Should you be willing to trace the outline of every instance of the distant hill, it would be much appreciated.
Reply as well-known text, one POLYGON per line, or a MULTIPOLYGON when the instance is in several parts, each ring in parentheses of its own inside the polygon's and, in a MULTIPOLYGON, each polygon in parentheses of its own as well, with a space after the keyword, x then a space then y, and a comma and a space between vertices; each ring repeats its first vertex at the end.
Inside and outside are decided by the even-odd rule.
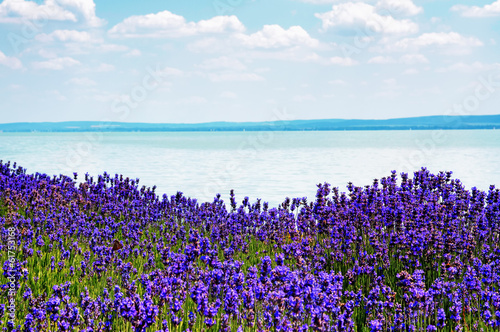
POLYGON ((498 115, 456 116, 432 116, 375 120, 346 119, 300 120, 264 122, 217 122, 190 124, 148 123, 107 122, 85 121, 59 122, 27 122, 0 124, 0 132, 84 132, 91 131, 124 132, 139 131, 152 132, 205 131, 312 131, 316 130, 327 131, 350 130, 408 130, 455 129, 500 129, 500 114, 498 115))

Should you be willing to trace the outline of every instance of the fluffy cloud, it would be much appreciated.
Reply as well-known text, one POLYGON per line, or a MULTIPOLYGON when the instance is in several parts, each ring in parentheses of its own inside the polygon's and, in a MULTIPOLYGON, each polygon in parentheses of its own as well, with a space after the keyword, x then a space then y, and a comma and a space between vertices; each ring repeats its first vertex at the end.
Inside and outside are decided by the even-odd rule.
POLYGON ((193 52, 207 54, 212 53, 227 54, 232 53, 236 50, 243 52, 245 57, 252 55, 260 59, 297 58, 297 53, 302 53, 298 58, 304 59, 304 52, 309 52, 309 57, 312 48, 325 49, 326 45, 322 45, 318 40, 313 38, 301 26, 293 26, 286 29, 278 25, 264 25, 261 29, 253 33, 249 34, 238 32, 233 33, 226 37, 222 38, 209 37, 194 41, 187 45, 187 49, 193 52), (280 53, 285 52, 285 54, 280 53))
POLYGON ((5 55, 4 53, 0 51, 0 65, 6 66, 12 69, 19 69, 23 68, 23 66, 21 62, 18 58, 14 57, 10 57, 5 55))
MULTIPOLYGON (((56 30, 48 34, 44 33, 38 34, 35 38, 35 40, 46 43, 63 43, 69 54, 87 54, 91 53, 124 52, 130 51, 127 46, 107 43, 100 37, 92 34, 86 31, 68 30, 56 30)), ((136 50, 131 52, 126 56, 138 56, 140 51, 136 50)), ((48 56, 49 58, 56 56, 48 56)), ((41 56, 48 57, 43 55, 41 56)))
POLYGON ((348 57, 340 57, 336 56, 329 59, 329 64, 344 66, 352 66, 358 64, 358 62, 348 57))
MULTIPOLYGON (((88 25, 92 27, 96 27, 104 25, 106 21, 101 19, 96 16, 95 11, 95 4, 93 0, 57 0, 57 2, 65 7, 69 7, 69 8, 73 9, 82 16, 83 16, 84 20, 88 25)), ((47 0, 45 1, 51 1, 47 0)))
POLYGON ((90 42, 92 39, 91 34, 85 31, 67 30, 56 30, 48 34, 43 33, 36 36, 37 41, 48 42, 56 41, 69 42, 75 42, 79 43, 90 42))
POLYGON ((54 2, 56 1, 46 1, 42 4, 39 4, 33 1, 5 0, 0 5, 0 22, 5 23, 21 23, 25 20, 45 20, 72 21, 76 22, 77 20, 75 14, 61 7, 54 2))
MULTIPOLYGON (((124 52, 130 50, 127 46, 115 44, 99 44, 94 46, 90 49, 93 49, 100 52, 124 52)), ((86 51, 84 50, 80 50, 81 53, 86 53, 86 51)), ((79 49, 77 48, 73 51, 77 52, 79 49)))
POLYGON ((37 69, 61 70, 62 70, 66 68, 76 66, 81 64, 80 62, 70 57, 59 57, 61 58, 57 58, 51 59, 46 61, 36 62, 33 63, 33 67, 37 69))
POLYGON ((401 57, 399 61, 402 63, 407 64, 429 63, 429 61, 424 55, 420 54, 406 54, 401 57))
POLYGON ((201 38, 187 44, 187 49, 192 52, 208 54, 213 53, 226 53, 231 51, 232 47, 228 39, 220 39, 213 37, 207 37, 205 38, 201 38))
MULTIPOLYGON (((379 0, 376 4, 376 8, 378 12, 390 14, 392 16, 413 16, 419 14, 423 12, 423 8, 415 5, 412 0, 379 0)), ((322 5, 329 4, 339 4, 343 2, 345 3, 349 1, 335 0, 299 0, 302 2, 306 3, 322 5)), ((375 2, 373 1, 360 1, 363 2, 375 2)))
POLYGON ((450 47, 459 48, 464 51, 472 47, 482 46, 483 44, 480 40, 474 37, 467 37, 455 32, 434 32, 430 33, 425 33, 415 38, 405 38, 388 47, 397 50, 417 50, 421 48, 434 47, 439 47, 443 48, 450 47))
POLYGON ((245 30, 244 25, 240 22, 236 16, 217 16, 207 20, 202 20, 198 22, 186 22, 185 18, 167 11, 163 11, 158 13, 138 16, 132 16, 117 24, 108 31, 110 35, 116 37, 134 38, 141 37, 146 37, 159 38, 164 37, 171 38, 189 36, 212 33, 237 32, 241 32, 245 30))
POLYGON ((368 60, 369 65, 370 64, 392 64, 396 63, 409 64, 428 63, 429 61, 424 55, 420 54, 407 54, 402 56, 398 59, 396 59, 390 56, 375 56, 368 60))
POLYGON ((254 48, 274 48, 296 46, 318 47, 319 41, 313 38, 300 26, 293 26, 286 30, 278 25, 264 25, 264 27, 259 31, 250 35, 238 34, 235 37, 240 43, 247 47, 254 48))
POLYGON ((260 60, 267 60, 286 61, 308 63, 314 63, 326 65, 330 64, 327 58, 321 56, 314 52, 311 52, 310 50, 298 47, 292 47, 292 48, 272 50, 265 49, 265 50, 260 49, 250 50, 241 53, 238 55, 251 61, 260 60))
POLYGON ((104 25, 105 21, 97 17, 95 13, 95 3, 91 0, 45 0, 41 5, 33 1, 19 0, 4 0, 0 5, 0 23, 23 23, 27 21, 38 21, 42 22, 46 20, 65 21, 77 22, 81 20, 89 26, 94 27, 104 25))
POLYGON ((377 3, 376 8, 379 13, 384 13, 384 12, 393 16, 398 16, 400 15, 405 16, 413 16, 419 14, 423 12, 423 8, 415 5, 412 0, 381 0, 377 3))
POLYGON ((328 12, 315 14, 316 17, 322 20, 322 27, 324 31, 333 28, 356 30, 354 29, 362 29, 370 33, 399 34, 409 34, 418 32, 418 25, 409 19, 405 19, 399 20, 389 15, 381 15, 378 11, 378 7, 361 2, 349 2, 341 4, 334 5, 331 11, 328 12))
POLYGON ((474 6, 456 5, 451 8, 452 12, 453 11, 459 12, 462 16, 467 17, 489 17, 500 16, 500 0, 498 0, 490 4, 483 6, 485 7, 474 6))
MULTIPOLYGON (((86 31, 68 30, 56 30, 48 34, 44 33, 38 34, 35 38, 36 41, 47 43, 53 43, 54 47, 60 44, 64 45, 64 51, 67 55, 88 54, 115 52, 129 52, 129 47, 122 45, 106 43, 102 38, 86 31)), ((57 57, 49 51, 43 49, 43 53, 38 53, 44 57, 48 58, 57 57)), ((136 52, 129 56, 137 56, 136 52)))
POLYGON ((447 67, 442 68, 435 70, 438 72, 448 72, 455 71, 453 72, 474 73, 489 71, 500 70, 500 63, 487 64, 477 61, 470 64, 468 64, 461 62, 453 64, 447 67))

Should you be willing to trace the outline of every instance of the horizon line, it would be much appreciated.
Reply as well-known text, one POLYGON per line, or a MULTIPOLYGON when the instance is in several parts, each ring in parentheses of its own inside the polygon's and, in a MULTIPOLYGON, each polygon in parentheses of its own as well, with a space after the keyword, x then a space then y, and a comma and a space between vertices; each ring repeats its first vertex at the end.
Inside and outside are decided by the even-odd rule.
POLYGON ((404 117, 382 118, 378 119, 370 118, 332 118, 298 119, 274 120, 252 121, 231 121, 219 120, 203 122, 194 122, 190 123, 186 122, 139 122, 117 121, 89 120, 76 120, 54 121, 23 121, 0 123, 0 125, 21 124, 56 124, 73 123, 77 122, 82 123, 109 123, 132 124, 142 124, 163 125, 167 124, 172 125, 195 125, 219 123, 237 124, 252 123, 265 123, 280 122, 303 121, 324 121, 335 120, 350 121, 354 120, 377 121, 405 119, 429 118, 431 117, 470 117, 493 116, 500 116, 500 114, 488 114, 466 115, 454 115, 439 114, 433 115, 414 116, 404 117))

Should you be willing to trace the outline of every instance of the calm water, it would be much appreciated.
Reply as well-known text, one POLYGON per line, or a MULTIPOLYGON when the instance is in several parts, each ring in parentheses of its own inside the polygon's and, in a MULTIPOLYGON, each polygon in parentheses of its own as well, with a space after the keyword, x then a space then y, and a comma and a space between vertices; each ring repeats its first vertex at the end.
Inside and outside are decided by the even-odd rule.
POLYGON ((112 174, 118 173, 133 178, 140 178, 142 184, 148 186, 157 185, 159 193, 174 194, 178 191, 203 201, 212 200, 216 193, 221 193, 226 201, 230 188, 234 188, 239 202, 247 195, 252 201, 259 197, 275 206, 286 197, 314 197, 317 183, 327 182, 343 190, 349 181, 360 186, 371 184, 373 179, 389 175, 391 170, 411 172, 425 166, 433 172, 450 170, 469 188, 475 186, 486 191, 491 184, 500 185, 500 130, 485 131, 413 131, 297 132, 245 132, 161 133, 0 133, 0 159, 16 161, 30 172, 41 172, 53 174, 78 172, 80 180, 86 172, 95 175, 105 171, 112 174))

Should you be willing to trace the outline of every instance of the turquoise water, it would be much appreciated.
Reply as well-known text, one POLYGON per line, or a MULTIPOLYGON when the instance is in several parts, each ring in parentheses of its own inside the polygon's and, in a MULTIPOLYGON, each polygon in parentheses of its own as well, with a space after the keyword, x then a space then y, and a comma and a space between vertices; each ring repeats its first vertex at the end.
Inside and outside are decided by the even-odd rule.
POLYGON ((317 183, 327 182, 343 190, 349 181, 360 186, 371 184, 373 179, 389 175, 391 170, 411 172, 424 166, 434 172, 450 170, 469 188, 473 186, 486 190, 491 184, 500 185, 500 130, 472 131, 346 131, 324 132, 223 132, 165 133, 0 133, 0 159, 15 161, 30 172, 41 172, 53 174, 78 172, 80 180, 86 172, 94 175, 106 172, 113 174, 117 173, 134 178, 140 178, 143 185, 157 185, 157 192, 172 195, 179 191, 203 201, 211 201, 218 192, 227 200, 229 189, 234 189, 239 202, 247 195, 252 200, 260 198, 274 206, 287 197, 314 197, 317 183))

